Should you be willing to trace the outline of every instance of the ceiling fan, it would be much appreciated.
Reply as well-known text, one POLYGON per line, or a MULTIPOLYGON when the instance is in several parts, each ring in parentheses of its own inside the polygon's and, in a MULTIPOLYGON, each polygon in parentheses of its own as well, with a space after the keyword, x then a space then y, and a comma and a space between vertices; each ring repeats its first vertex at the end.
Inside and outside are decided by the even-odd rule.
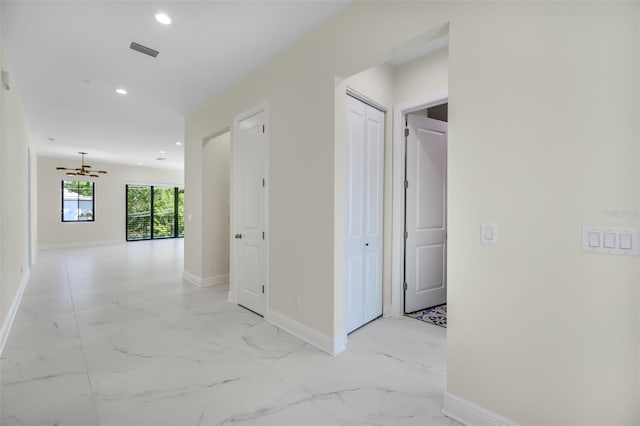
POLYGON ((79 152, 82 158, 80 167, 76 168, 56 167, 56 170, 68 171, 65 174, 69 176, 92 177, 99 177, 100 174, 106 174, 108 171, 100 170, 92 170, 90 165, 86 165, 84 162, 84 156, 88 154, 85 152, 79 152))

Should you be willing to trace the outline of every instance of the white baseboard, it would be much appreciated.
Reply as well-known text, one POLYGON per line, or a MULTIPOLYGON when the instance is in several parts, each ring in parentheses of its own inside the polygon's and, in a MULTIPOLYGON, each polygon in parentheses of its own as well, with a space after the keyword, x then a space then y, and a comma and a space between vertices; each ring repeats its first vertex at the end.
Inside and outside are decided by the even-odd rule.
POLYGON ((10 332, 22 298, 28 282, 30 274, 30 270, 28 267, 24 273, 17 292, 6 316, 3 320, 2 326, 0 330, 0 356, 2 354, 10 332))
POLYGON ((60 249, 75 248, 88 247, 99 246, 114 245, 123 244, 126 242, 122 240, 103 240, 101 241, 77 242, 54 244, 41 244, 38 246, 39 250, 51 250, 60 249))
POLYGON ((201 277, 183 270, 183 279, 190 283, 199 287, 205 287, 209 286, 225 284, 229 283, 229 275, 227 274, 209 277, 201 277))
POLYGON ((486 409, 447 392, 444 397, 444 401, 443 414, 467 426, 518 426, 518 424, 497 414, 486 409))
POLYGON ((383 316, 384 318, 388 318, 393 316, 393 305, 389 304, 385 304, 387 305, 383 305, 383 316))
POLYGON ((268 311, 265 317, 267 321, 331 355, 336 355, 345 349, 346 340, 346 336, 339 336, 335 340, 326 335, 274 311, 268 311))

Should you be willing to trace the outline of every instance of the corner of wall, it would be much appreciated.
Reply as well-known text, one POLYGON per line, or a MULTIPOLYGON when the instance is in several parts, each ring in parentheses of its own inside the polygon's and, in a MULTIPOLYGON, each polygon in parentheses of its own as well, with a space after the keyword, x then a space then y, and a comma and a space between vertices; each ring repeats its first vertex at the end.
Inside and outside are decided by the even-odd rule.
POLYGON ((270 309, 265 316, 265 320, 277 327, 284 330, 328 354, 335 356, 346 349, 346 335, 342 335, 332 338, 270 309))
POLYGON ((480 426, 518 426, 518 424, 486 409, 452 394, 447 392, 444 397, 444 406, 442 412, 447 416, 465 425, 480 426))

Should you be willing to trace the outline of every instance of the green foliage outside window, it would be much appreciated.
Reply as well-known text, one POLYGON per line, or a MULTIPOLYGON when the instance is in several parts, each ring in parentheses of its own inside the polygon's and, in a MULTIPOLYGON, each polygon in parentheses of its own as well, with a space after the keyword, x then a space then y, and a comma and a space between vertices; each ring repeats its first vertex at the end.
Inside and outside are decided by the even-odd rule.
POLYGON ((127 185, 127 240, 132 240, 181 237, 184 235, 184 190, 176 187, 160 187, 145 185, 127 185))

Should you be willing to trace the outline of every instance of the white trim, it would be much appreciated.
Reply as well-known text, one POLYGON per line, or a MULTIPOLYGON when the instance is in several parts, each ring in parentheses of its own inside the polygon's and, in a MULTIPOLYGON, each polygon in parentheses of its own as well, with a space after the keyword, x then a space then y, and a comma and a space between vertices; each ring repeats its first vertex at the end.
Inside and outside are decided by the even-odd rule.
POLYGON ((444 396, 444 406, 442 411, 444 415, 453 419, 456 421, 468 426, 518 426, 518 424, 491 411, 470 402, 453 394, 446 392, 444 396))
POLYGON ((346 346, 346 335, 338 336, 334 339, 309 327, 287 317, 270 309, 265 316, 265 320, 279 328, 286 331, 291 334, 312 345, 331 355, 336 355, 344 350, 346 346))
POLYGON ((112 245, 125 244, 125 241, 121 240, 105 240, 101 241, 77 242, 55 244, 41 244, 38 246, 39 250, 51 250, 73 248, 89 247, 100 246, 112 245))
POLYGON ((188 282, 199 287, 204 287, 218 285, 227 284, 229 281, 229 274, 224 274, 215 276, 205 277, 200 277, 187 271, 183 271, 183 279, 188 282))
POLYGON ((28 267, 24 273, 16 294, 7 314, 2 324, 2 328, 0 330, 0 355, 2 355, 16 315, 30 276, 30 270, 28 267))
POLYGON ((392 223, 392 250, 391 283, 392 304, 389 314, 398 317, 403 316, 404 310, 403 275, 404 243, 403 235, 404 231, 404 187, 405 165, 404 160, 405 156, 404 141, 404 119, 406 114, 436 105, 448 102, 448 91, 440 91, 423 100, 401 104, 394 106, 393 145, 393 167, 392 200, 393 204, 392 223))
POLYGON ((127 181, 126 180, 125 185, 142 186, 151 186, 165 188, 174 188, 176 187, 180 189, 184 189, 184 185, 182 184, 166 183, 155 183, 145 182, 131 181, 127 181))
POLYGON ((383 307, 383 317, 387 318, 393 316, 393 305, 391 304, 384 304, 383 307))
POLYGON ((236 175, 234 154, 235 150, 234 138, 234 134, 240 122, 264 111, 265 136, 264 175, 265 181, 264 230, 265 234, 264 243, 264 273, 263 280, 265 288, 265 317, 269 313, 270 275, 270 217, 269 213, 270 205, 269 201, 270 197, 270 136, 270 127, 268 106, 268 102, 263 102, 250 109, 239 114, 234 119, 230 132, 231 154, 230 164, 231 168, 230 173, 230 236, 230 244, 232 248, 230 251, 230 267, 228 301, 238 305, 238 292, 234 290, 237 286, 236 280, 237 274, 237 256, 238 258, 237 247, 233 238, 236 220, 235 218, 236 192, 235 187, 236 175))
POLYGON ((230 127, 226 127, 204 138, 203 139, 202 143, 203 149, 206 145, 206 144, 212 140, 217 138, 227 133, 231 133, 231 129, 230 127))
POLYGON ((363 94, 348 86, 346 88, 346 94, 386 114, 387 108, 363 94))

